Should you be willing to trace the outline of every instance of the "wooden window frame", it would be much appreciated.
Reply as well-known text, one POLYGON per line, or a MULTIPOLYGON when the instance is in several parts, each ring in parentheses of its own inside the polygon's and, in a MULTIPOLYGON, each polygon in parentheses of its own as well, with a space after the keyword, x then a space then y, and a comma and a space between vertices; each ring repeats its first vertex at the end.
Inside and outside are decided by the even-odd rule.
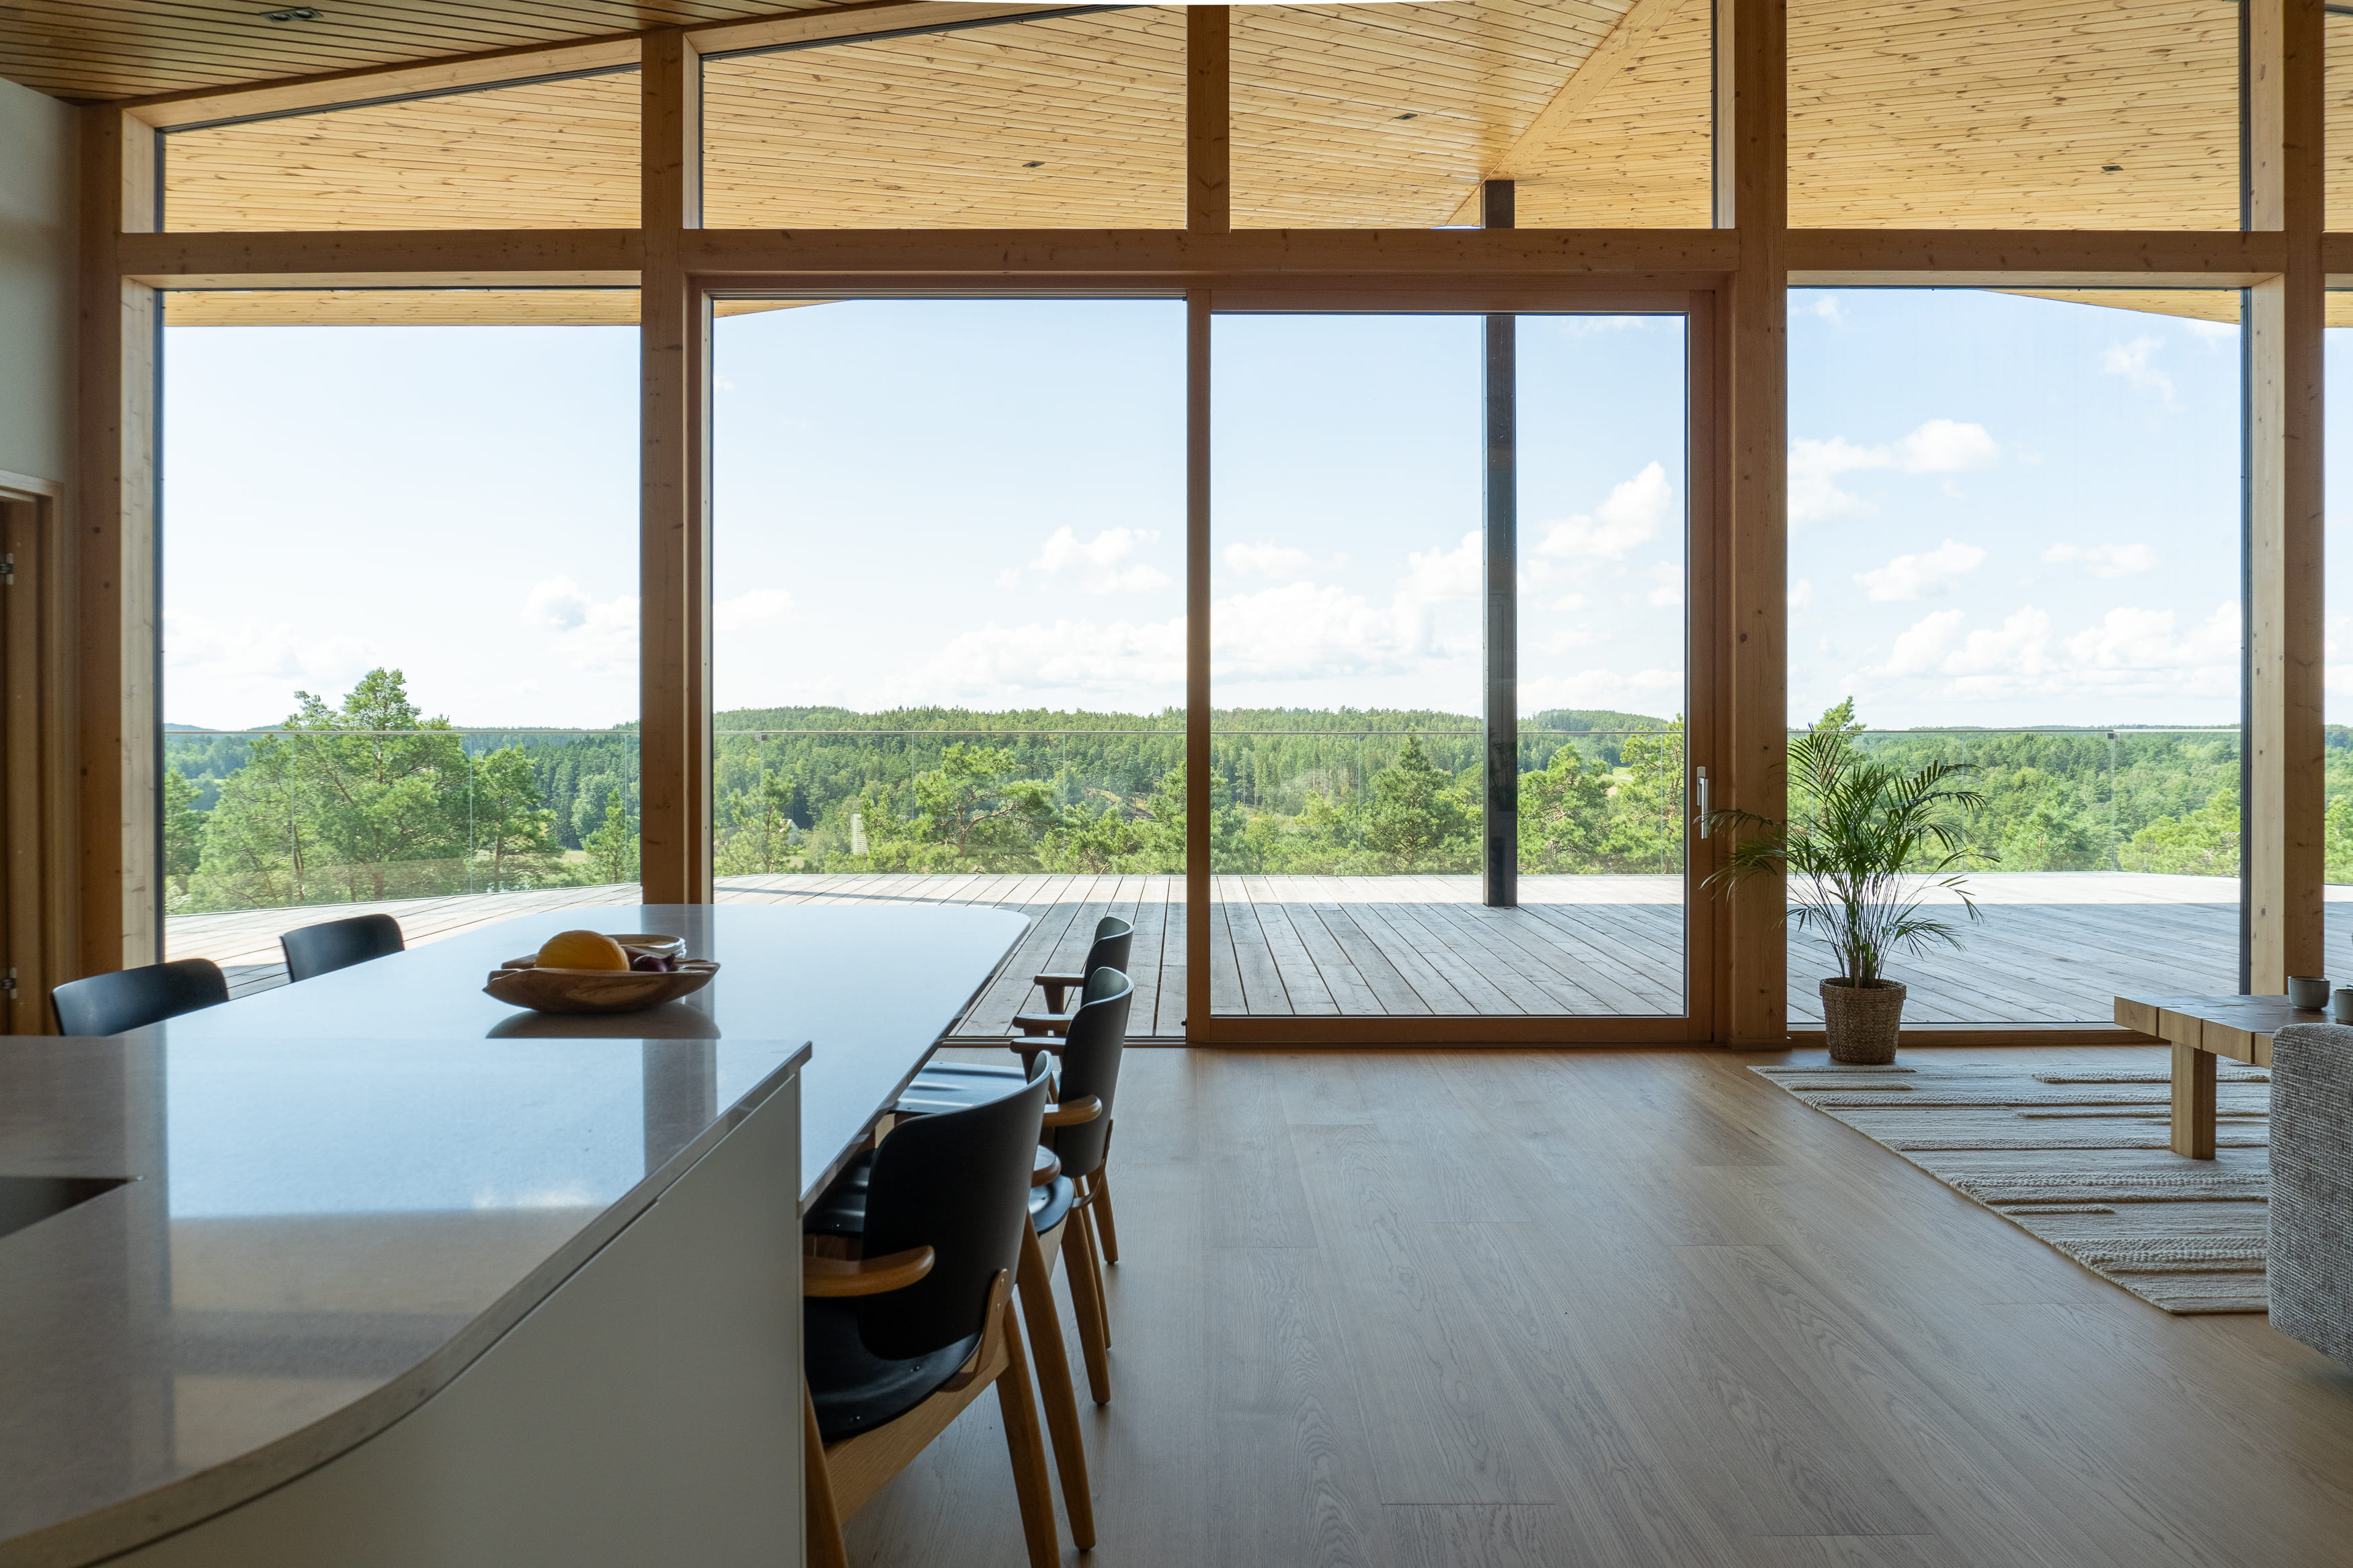
MULTIPOLYGON (((2325 234, 2322 0, 2247 0, 2248 220, 2242 231, 1791 229, 1787 226, 1786 0, 1718 0, 1716 227, 1683 230, 1232 231, 1227 134, 1229 8, 1188 10, 1187 229, 718 231, 699 226, 693 128, 701 55, 934 21, 1025 15, 1051 7, 877 0, 873 4, 90 107, 85 113, 76 638, 83 692, 77 728, 78 971, 152 961, 158 952, 153 472, 156 288, 638 285, 644 300, 643 638, 644 753, 647 897, 694 902, 711 898, 709 776, 708 305, 714 289, 810 288, 1171 291, 1188 294, 1188 356, 1206 355, 1208 300, 1269 288, 1312 296, 1591 290, 1704 297, 1715 403, 1708 414, 1711 505, 1723 521, 1716 574, 1717 800, 1770 816, 1783 811, 1786 716, 1787 292, 1791 286, 2171 287, 2248 289, 2251 450, 2247 878, 2253 989, 2322 968, 2321 434, 2324 290, 2353 282, 2353 234, 2325 234), (643 68, 644 201, 639 229, 168 234, 153 232, 154 133, 170 126, 635 62, 643 68)), ((1730 1047, 1777 1047, 1789 1041, 1779 890, 1761 879, 1710 906, 1713 997, 1688 1034, 1730 1047)), ((1206 445, 1188 452, 1189 710, 1206 715, 1206 445)), ((1398 1041, 1500 1040, 1499 1019, 1410 1022, 1398 1041)), ((1967 1038, 2051 1041, 2052 1031, 1987 1029, 1967 1038)), ((1206 429, 1205 383, 1195 375, 1187 421, 1206 429)), ((1598 1040, 1644 1037, 1628 1020, 1609 1020, 1598 1040)), ((1206 835, 1195 832, 1187 876, 1206 875, 1206 835)), ((1207 781, 1205 741, 1193 735, 1194 779, 1207 781)))

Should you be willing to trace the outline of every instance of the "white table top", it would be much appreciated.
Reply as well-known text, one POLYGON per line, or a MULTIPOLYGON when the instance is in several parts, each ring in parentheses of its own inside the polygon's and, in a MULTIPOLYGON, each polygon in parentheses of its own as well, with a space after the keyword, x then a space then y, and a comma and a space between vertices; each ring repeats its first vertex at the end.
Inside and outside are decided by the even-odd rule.
MULTIPOLYGON (((803 1203, 812 1200, 876 1114, 892 1104, 1025 932, 1029 918, 1005 910, 910 902, 902 905, 623 905, 566 909, 533 914, 171 1020, 132 1036, 179 1044, 290 1039, 611 1038, 673 1041, 755 1039, 812 1044, 814 1056, 802 1074, 803 1203), (505 959, 530 953, 556 931, 582 928, 615 932, 650 931, 683 936, 689 956, 719 961, 723 971, 697 995, 654 1009, 614 1016, 543 1016, 509 1006, 482 992, 484 978, 505 959)), ((649 1131, 667 1096, 679 1121, 708 1118, 711 1089, 671 1052, 663 1053, 665 1087, 648 1085, 649 1131)))

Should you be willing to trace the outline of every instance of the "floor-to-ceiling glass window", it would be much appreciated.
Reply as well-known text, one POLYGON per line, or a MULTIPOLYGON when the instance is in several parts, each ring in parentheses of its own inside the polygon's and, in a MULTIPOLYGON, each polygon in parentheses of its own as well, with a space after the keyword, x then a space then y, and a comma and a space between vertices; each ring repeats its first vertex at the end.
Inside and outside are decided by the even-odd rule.
POLYGON ((411 942, 541 908, 638 901, 638 351, 635 290, 360 290, 167 294, 164 306, 162 466, 163 841, 166 956, 213 958, 238 985, 266 984, 277 972, 280 931, 364 907, 394 914, 411 942))
POLYGON ((1212 348, 1212 1013, 1254 1017, 1677 1016, 1687 1010, 1685 326, 1682 316, 1228 313, 1215 319, 1212 348))
MULTIPOLYGON (((1863 757, 1914 769, 1935 760, 1962 764, 1983 805, 1942 811, 1962 850, 1948 865, 1963 889, 1928 889, 1926 911, 1956 939, 1896 954, 1890 973, 1909 987, 1905 1024, 2106 1024, 2120 992, 2236 992, 2241 961, 2242 359, 2236 292, 2086 291, 2041 298, 1983 289, 1794 290, 1790 298, 1789 692, 1791 729, 1847 728, 1863 757)), ((1788 978, 1792 1022, 1820 1021, 1819 980, 1839 969, 1822 942, 1793 929, 1788 978)))
POLYGON ((1041 1004, 1029 977, 1077 963, 1104 916, 1134 923, 1132 1035, 1181 1035, 1184 1016, 1184 310, 1170 300, 865 300, 815 302, 719 320, 715 325, 713 586, 715 868, 720 901, 958 900, 1013 907, 1037 917, 1028 939, 957 1032, 1003 1037, 1016 1012, 1041 1004))

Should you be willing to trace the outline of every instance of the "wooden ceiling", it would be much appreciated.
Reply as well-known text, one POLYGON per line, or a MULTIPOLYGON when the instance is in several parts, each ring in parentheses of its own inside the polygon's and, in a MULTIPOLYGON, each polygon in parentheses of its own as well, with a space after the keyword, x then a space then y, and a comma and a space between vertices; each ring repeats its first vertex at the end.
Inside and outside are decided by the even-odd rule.
POLYGON ((131 98, 389 65, 671 26, 830 8, 830 0, 796 5, 789 0, 326 0, 315 19, 271 23, 266 13, 285 8, 268 0, 12 0, 0 4, 0 77, 72 100, 131 98))

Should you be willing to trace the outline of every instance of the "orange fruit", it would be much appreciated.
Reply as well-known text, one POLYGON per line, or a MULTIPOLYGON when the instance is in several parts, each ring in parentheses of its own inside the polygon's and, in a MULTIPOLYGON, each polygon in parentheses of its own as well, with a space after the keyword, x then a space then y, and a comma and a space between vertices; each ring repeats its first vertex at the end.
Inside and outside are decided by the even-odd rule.
POLYGON ((536 965, 544 968, 626 971, 630 967, 628 952, 609 936, 585 930, 561 931, 543 944, 536 955, 536 965))

